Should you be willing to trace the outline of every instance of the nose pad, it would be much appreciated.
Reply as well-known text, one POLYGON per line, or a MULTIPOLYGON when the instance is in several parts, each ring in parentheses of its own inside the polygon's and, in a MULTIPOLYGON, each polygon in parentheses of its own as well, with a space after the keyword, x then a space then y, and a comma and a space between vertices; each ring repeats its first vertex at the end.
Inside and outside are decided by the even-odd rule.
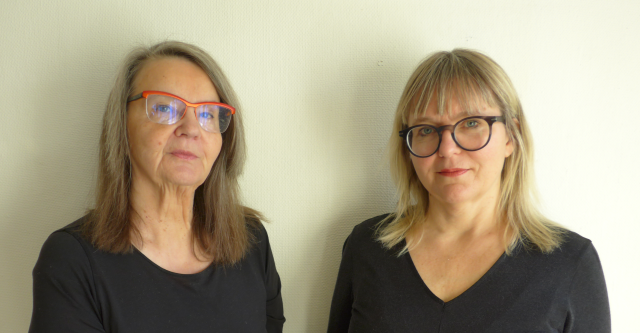
POLYGON ((446 157, 459 152, 460 148, 455 141, 453 137, 453 131, 450 129, 444 129, 441 134, 441 139, 440 146, 438 150, 438 154, 442 157, 446 157))
POLYGON ((181 136, 179 135, 185 134, 189 136, 198 136, 201 126, 198 119, 195 108, 191 107, 187 107, 182 117, 178 123, 178 127, 176 129, 176 135, 181 136))

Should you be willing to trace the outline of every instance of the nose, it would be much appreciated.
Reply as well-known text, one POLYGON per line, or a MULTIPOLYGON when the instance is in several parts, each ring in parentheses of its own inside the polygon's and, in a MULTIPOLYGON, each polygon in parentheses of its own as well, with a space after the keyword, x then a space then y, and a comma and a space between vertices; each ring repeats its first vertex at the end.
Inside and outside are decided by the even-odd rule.
POLYGON ((183 116, 179 121, 175 132, 177 136, 198 137, 201 133, 201 128, 199 122, 197 118, 195 109, 192 107, 187 107, 183 116))
POLYGON ((438 150, 438 156, 446 158, 450 157, 459 153, 461 149, 456 143, 453 138, 453 133, 451 129, 445 129, 442 133, 442 137, 439 149, 438 150))

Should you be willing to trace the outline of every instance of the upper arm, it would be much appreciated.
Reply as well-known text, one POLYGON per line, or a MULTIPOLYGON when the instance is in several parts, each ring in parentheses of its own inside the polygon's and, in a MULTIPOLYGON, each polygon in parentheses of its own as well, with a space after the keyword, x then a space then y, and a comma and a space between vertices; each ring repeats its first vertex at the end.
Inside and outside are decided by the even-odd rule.
POLYGON ((90 264, 82 247, 73 236, 65 232, 55 232, 47 239, 43 246, 36 264, 33 270, 33 312, 29 332, 104 332, 99 315, 99 306, 95 298, 95 291, 90 264))
POLYGON ((570 293, 568 317, 565 326, 565 332, 611 332, 611 325, 610 312, 607 291, 602 267, 597 253, 591 242, 585 249, 580 257, 572 284, 570 293))
POLYGON ((261 242, 262 250, 264 254, 265 286, 267 294, 266 308, 267 322, 267 330, 269 333, 282 332, 285 319, 283 311, 283 303, 281 293, 281 282, 276 267, 270 245, 268 236, 263 226, 260 231, 262 233, 261 242))
POLYGON ((353 300, 352 279, 352 265, 350 243, 351 234, 345 241, 343 248, 342 258, 335 287, 331 305, 329 321, 328 332, 348 332, 350 323, 353 300))

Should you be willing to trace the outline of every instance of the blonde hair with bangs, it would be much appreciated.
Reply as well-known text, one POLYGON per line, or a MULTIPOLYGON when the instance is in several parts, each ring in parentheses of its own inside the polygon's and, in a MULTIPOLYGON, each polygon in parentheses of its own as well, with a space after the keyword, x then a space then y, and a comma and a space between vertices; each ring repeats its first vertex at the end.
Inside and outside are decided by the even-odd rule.
MULTIPOLYGON (((408 119, 410 115, 418 116, 424 113, 432 98, 436 98, 438 114, 449 113, 450 102, 454 97, 465 110, 475 110, 480 102, 500 109, 503 116, 508 137, 514 144, 514 151, 505 161, 501 176, 500 195, 498 206, 499 214, 507 223, 505 234, 506 253, 510 254, 519 245, 546 253, 551 252, 561 244, 565 229, 543 216, 538 209, 533 170, 533 145, 528 125, 519 99, 511 81, 501 67, 490 58, 478 52, 464 49, 455 49, 450 52, 438 52, 430 56, 419 65, 410 78, 401 97, 396 113, 392 131, 388 146, 391 174, 396 187, 398 200, 395 211, 378 225, 378 238, 389 250, 404 241, 408 232, 424 221, 429 205, 429 194, 418 178, 411 162, 408 148, 398 132, 408 127, 408 119)), ((407 242, 398 255, 402 255, 420 241, 407 242)))

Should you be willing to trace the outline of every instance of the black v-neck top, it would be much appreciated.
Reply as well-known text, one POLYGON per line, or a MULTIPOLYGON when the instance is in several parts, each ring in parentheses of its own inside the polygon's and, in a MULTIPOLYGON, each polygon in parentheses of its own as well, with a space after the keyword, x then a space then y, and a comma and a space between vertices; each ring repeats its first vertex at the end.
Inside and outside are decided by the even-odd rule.
POLYGON ((375 238, 375 227, 386 215, 368 220, 356 226, 344 245, 343 254, 332 302, 328 329, 328 333, 351 332, 394 332, 403 333, 426 332, 457 333, 466 332, 508 333, 525 332, 611 332, 608 298, 602 268, 595 249, 590 241, 572 232, 567 232, 563 245, 550 254, 543 254, 538 251, 518 249, 511 255, 503 254, 484 276, 462 294, 450 301, 445 303, 432 293, 422 280, 408 253, 398 257, 402 244, 391 250, 387 250, 375 238))
POLYGON ((284 320, 280 281, 272 255, 266 230, 262 227, 252 230, 258 239, 243 260, 232 266, 211 265, 203 271, 195 274, 179 274, 161 268, 137 250, 129 254, 112 254, 98 251, 77 232, 77 226, 82 223, 82 219, 53 233, 44 244, 33 272, 33 312, 29 333, 50 332, 129 332, 134 333, 151 332, 155 333, 164 332, 282 332, 284 320))

